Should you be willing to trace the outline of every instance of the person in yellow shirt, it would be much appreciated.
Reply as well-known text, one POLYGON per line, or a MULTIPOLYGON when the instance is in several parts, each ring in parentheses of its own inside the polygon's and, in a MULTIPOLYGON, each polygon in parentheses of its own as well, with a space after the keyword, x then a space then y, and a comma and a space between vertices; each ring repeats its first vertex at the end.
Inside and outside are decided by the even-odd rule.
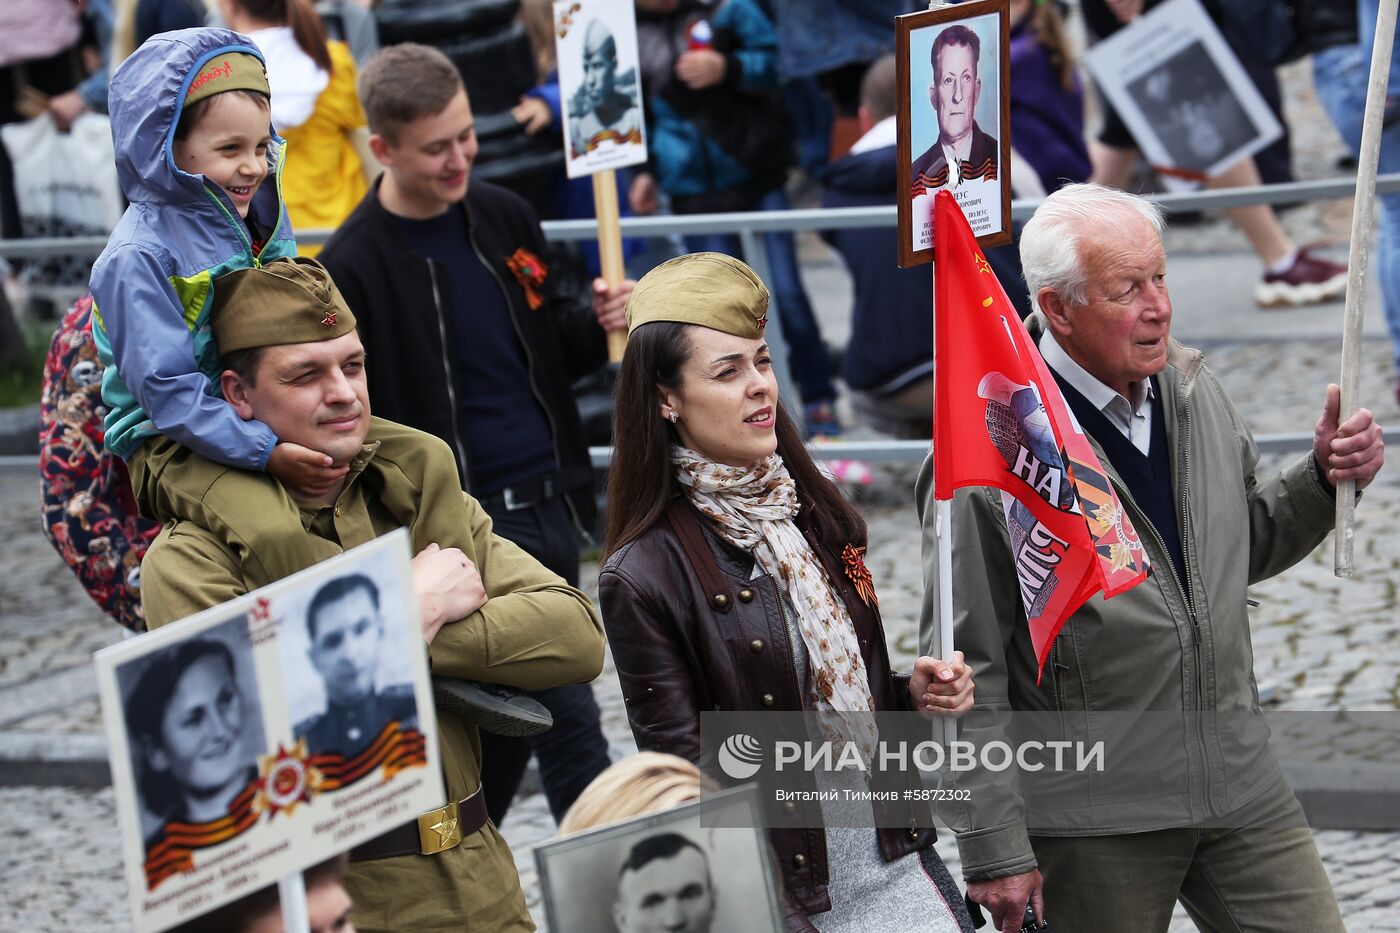
MULTIPOLYGON (((367 193, 367 181, 357 142, 367 139, 366 120, 356 92, 356 67, 351 52, 343 42, 327 39, 323 24, 308 0, 219 0, 220 15, 231 28, 249 35, 266 57, 269 83, 274 93, 273 124, 287 145, 282 181, 285 202, 294 230, 335 229, 367 193)), ((319 245, 298 244, 299 254, 312 257, 319 252, 319 245)))

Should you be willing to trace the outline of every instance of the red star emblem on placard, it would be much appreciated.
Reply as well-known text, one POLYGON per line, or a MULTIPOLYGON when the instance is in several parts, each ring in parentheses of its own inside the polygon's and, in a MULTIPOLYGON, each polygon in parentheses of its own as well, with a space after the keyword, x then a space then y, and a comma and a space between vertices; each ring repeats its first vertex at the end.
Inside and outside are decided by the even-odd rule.
POLYGON ((250 615, 254 623, 261 623, 267 621, 270 615, 270 603, 268 599, 264 597, 260 597, 255 600, 254 605, 250 611, 250 615))
POLYGON ((335 310, 326 314, 325 318, 322 319, 321 323, 327 327, 335 327, 337 323, 337 318, 335 310))

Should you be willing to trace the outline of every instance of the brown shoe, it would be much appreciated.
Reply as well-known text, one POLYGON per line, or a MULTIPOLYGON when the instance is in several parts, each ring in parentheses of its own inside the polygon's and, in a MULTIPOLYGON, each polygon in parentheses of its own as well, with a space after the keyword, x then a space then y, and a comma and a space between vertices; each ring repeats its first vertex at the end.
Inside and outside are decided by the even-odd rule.
POLYGON ((1256 304, 1263 308, 1295 307, 1332 301, 1345 297, 1348 267, 1345 263, 1338 263, 1313 254, 1314 246, 1300 248, 1292 265, 1282 273, 1266 272, 1256 286, 1255 296, 1256 304))

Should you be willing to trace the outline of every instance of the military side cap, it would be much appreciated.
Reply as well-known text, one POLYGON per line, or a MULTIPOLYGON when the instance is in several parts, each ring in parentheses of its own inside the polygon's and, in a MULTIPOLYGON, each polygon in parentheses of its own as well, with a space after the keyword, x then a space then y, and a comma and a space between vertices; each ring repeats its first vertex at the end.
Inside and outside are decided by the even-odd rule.
POLYGON ((636 285, 627 303, 626 312, 629 332, 646 323, 664 321, 704 326, 739 337, 754 339, 762 337, 767 321, 769 292, 753 270, 740 260, 718 252, 699 252, 674 258, 652 269, 636 285))
POLYGON ((354 330, 357 322, 326 270, 317 260, 304 257, 292 257, 273 261, 263 266, 233 272, 215 279, 211 318, 213 334, 219 353, 270 346, 307 343, 337 338, 354 330))
POLYGON ((249 90, 259 92, 270 97, 271 93, 264 65, 256 56, 248 53, 230 53, 222 56, 216 56, 205 63, 193 79, 185 99, 184 106, 188 107, 201 100, 223 92, 235 90, 249 90))

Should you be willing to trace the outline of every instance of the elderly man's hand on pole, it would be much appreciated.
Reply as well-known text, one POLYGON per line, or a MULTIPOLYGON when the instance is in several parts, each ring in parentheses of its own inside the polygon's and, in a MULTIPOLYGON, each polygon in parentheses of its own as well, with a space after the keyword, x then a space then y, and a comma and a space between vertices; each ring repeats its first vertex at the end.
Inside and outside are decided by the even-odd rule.
POLYGON ((999 933, 1020 933, 1027 903, 1031 904, 1038 920, 1045 920, 1043 893, 1043 878, 1036 868, 1028 872, 989 880, 967 882, 967 894, 970 899, 986 908, 992 916, 992 928, 999 933))
POLYGON ((625 330, 627 326, 625 311, 626 304, 636 284, 635 280, 627 279, 610 288, 605 280, 600 277, 593 280, 592 303, 595 316, 604 331, 625 330))
POLYGON ((1328 386, 1324 411, 1315 428, 1314 455, 1318 464, 1334 487, 1343 480, 1354 480, 1358 491, 1365 488, 1374 478, 1383 464, 1384 454, 1383 432, 1368 409, 1360 408, 1339 427, 1340 388, 1334 384, 1328 386))

